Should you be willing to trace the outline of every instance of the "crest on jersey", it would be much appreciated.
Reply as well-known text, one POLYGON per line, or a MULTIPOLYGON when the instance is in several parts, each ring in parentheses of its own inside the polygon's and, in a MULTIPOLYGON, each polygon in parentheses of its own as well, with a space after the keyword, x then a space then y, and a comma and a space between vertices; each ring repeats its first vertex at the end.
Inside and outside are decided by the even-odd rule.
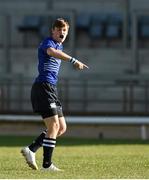
POLYGON ((55 103, 51 103, 50 106, 52 108, 56 108, 56 104, 55 103))

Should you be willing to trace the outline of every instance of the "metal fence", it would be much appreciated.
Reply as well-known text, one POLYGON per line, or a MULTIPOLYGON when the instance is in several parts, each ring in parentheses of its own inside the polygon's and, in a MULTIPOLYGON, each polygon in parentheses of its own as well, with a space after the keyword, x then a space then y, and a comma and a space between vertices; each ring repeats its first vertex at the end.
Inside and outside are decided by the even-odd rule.
MULTIPOLYGON (((120 78, 114 80, 110 79, 105 79, 104 81, 98 78, 94 79, 90 78, 80 79, 60 79, 58 86, 59 96, 62 102, 65 113, 69 115, 76 114, 85 114, 98 115, 103 113, 108 115, 110 113, 116 114, 119 113, 124 115, 127 114, 149 114, 149 80, 145 79, 131 78, 131 79, 127 77, 122 79, 120 78)), ((30 99, 30 92, 33 79, 25 78, 21 76, 8 76, 0 79, 0 113, 32 113, 32 109, 30 99)))

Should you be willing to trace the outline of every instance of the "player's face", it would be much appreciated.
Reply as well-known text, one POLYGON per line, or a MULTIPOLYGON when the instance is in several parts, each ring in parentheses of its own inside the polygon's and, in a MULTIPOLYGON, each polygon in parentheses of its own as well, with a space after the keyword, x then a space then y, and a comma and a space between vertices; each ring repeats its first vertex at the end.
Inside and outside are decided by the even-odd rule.
POLYGON ((56 27, 53 29, 52 30, 52 36, 54 39, 55 40, 60 43, 63 43, 65 40, 68 34, 68 28, 69 27, 65 26, 61 28, 56 27))

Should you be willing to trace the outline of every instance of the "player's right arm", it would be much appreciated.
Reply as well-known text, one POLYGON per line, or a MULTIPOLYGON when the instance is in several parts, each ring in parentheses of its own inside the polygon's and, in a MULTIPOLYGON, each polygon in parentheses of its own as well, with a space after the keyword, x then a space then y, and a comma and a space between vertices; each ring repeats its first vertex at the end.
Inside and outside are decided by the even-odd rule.
POLYGON ((67 54, 60 50, 55 49, 50 47, 50 48, 47 49, 47 54, 54 57, 62 60, 71 62, 73 65, 74 63, 74 65, 77 69, 81 70, 85 68, 88 68, 88 66, 78 60, 74 58, 73 58, 67 54))

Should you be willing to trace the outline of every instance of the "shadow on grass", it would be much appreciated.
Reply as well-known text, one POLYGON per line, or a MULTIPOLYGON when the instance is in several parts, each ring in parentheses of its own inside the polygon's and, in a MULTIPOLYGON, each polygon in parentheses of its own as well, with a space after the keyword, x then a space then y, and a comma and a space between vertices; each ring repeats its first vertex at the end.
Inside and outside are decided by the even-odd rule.
MULTIPOLYGON (((68 146, 91 145, 118 145, 122 144, 125 145, 134 144, 132 145, 138 144, 149 145, 149 141, 147 140, 113 140, 95 139, 91 139, 73 138, 58 138, 57 141, 57 146, 68 146)), ((13 146, 15 147, 20 146, 24 146, 28 145, 33 141, 35 137, 27 136, 0 136, 0 146, 3 147, 1 146, 9 147, 13 146)))

